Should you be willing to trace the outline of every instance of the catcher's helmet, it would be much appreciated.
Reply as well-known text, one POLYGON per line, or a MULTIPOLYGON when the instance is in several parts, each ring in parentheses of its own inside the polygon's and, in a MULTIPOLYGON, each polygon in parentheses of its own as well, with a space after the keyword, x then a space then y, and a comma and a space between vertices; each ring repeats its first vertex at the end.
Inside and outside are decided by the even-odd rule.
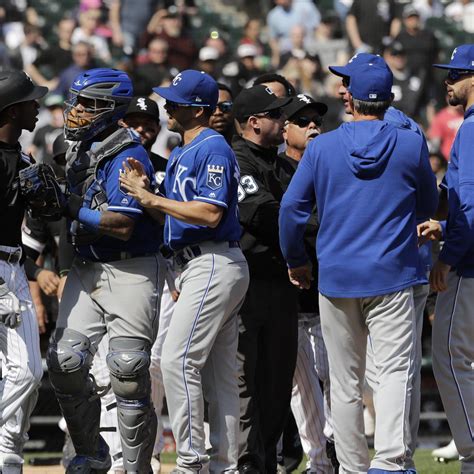
POLYGON ((16 71, 0 71, 0 112, 11 105, 41 98, 48 92, 48 88, 35 85, 31 78, 23 71, 14 70, 16 71))
POLYGON ((85 71, 76 77, 71 86, 69 99, 66 103, 65 118, 65 139, 76 141, 89 140, 116 122, 124 116, 133 94, 133 87, 129 76, 124 72, 119 70, 106 68, 97 68, 85 71), (80 108, 77 108, 80 98, 93 99, 93 105, 80 108), (82 116, 85 111, 86 115, 82 116))

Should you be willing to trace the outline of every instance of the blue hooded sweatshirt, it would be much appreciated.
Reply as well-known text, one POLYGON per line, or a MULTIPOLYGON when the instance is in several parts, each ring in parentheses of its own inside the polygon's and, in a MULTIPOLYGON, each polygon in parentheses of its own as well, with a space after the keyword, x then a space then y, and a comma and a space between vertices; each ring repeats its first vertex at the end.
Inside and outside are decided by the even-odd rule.
POLYGON ((425 140, 410 130, 399 128, 385 121, 373 120, 342 124, 337 130, 318 136, 309 144, 285 195, 281 203, 279 226, 282 252, 290 268, 301 266, 307 262, 303 240, 304 226, 316 201, 321 222, 317 242, 317 252, 319 264, 319 292, 330 297, 367 297, 392 293, 414 285, 426 283, 426 275, 418 254, 416 230, 416 218, 428 219, 436 211, 438 199, 435 177, 431 170, 425 140))
MULTIPOLYGON (((411 130, 421 136, 425 141, 426 139, 420 126, 412 119, 398 109, 392 106, 390 106, 385 113, 384 120, 400 128, 411 130)), ((432 249, 432 242, 427 242, 419 248, 419 254, 423 267, 426 272, 430 271, 432 266, 432 257, 431 253, 432 249)), ((418 223, 424 222, 420 218, 417 222, 418 223)))

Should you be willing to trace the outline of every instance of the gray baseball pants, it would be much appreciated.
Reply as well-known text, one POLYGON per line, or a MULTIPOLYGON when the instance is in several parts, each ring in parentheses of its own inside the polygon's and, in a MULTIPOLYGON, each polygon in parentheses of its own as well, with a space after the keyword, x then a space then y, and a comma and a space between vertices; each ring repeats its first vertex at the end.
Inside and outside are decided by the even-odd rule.
POLYGON ((334 298, 321 295, 319 300, 322 328, 328 354, 331 385, 331 408, 336 448, 341 474, 366 474, 369 467, 394 471, 409 469, 405 462, 411 458, 409 443, 409 412, 414 368, 416 327, 412 288, 380 296, 361 298, 334 298), (375 455, 371 463, 364 431, 362 396, 365 376, 367 338, 369 334, 373 345, 378 384, 374 401, 376 413, 383 414, 377 421, 375 436, 375 455))
POLYGON ((237 471, 239 421, 239 398, 237 374, 238 311, 244 299, 249 283, 248 266, 240 248, 229 248, 228 242, 210 243, 199 244, 203 254, 191 260, 181 269, 181 273, 176 282, 176 287, 180 294, 173 313, 163 347, 161 365, 171 424, 177 447, 177 465, 181 472, 217 473, 237 471), (206 453, 204 425, 204 397, 209 404, 210 441, 212 447, 210 456, 206 453))
MULTIPOLYGON (((409 420, 410 424, 410 439, 409 444, 412 457, 415 452, 420 419, 421 391, 422 336, 424 310, 429 291, 429 285, 417 285, 413 287, 413 296, 416 319, 415 360, 414 375, 413 375, 411 400, 409 420)), ((367 347, 366 378, 368 384, 374 393, 377 391, 378 384, 373 347, 369 336, 367 347)), ((414 468, 415 466, 412 458, 409 467, 414 468)))
POLYGON ((438 293, 435 311, 432 336, 432 347, 433 369, 453 437, 461 459, 461 470, 463 474, 474 474, 474 278, 466 278, 460 277, 454 272, 450 272, 448 278, 448 290, 438 293))

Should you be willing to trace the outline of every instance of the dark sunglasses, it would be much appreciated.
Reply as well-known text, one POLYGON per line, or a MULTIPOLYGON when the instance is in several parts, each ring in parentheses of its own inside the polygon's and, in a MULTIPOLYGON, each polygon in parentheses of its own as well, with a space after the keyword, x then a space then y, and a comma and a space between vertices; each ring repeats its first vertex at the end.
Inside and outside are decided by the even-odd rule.
POLYGON ((447 78, 450 80, 454 81, 458 80, 461 76, 474 74, 474 71, 466 70, 453 69, 449 69, 447 74, 447 78))
POLYGON ((297 118, 290 120, 290 122, 296 125, 301 128, 305 128, 306 127, 312 122, 318 127, 322 125, 323 124, 323 120, 319 115, 315 115, 311 117, 301 116, 297 118))
POLYGON ((347 88, 349 86, 350 82, 350 78, 345 76, 346 77, 342 77, 342 85, 347 88))
POLYGON ((276 108, 278 109, 273 109, 269 111, 264 112, 259 114, 254 114, 255 117, 266 117, 272 119, 277 119, 281 118, 283 114, 283 110, 280 108, 276 108))
POLYGON ((222 101, 224 102, 217 103, 216 108, 219 108, 222 113, 226 113, 231 111, 233 106, 233 102, 231 101, 222 101))

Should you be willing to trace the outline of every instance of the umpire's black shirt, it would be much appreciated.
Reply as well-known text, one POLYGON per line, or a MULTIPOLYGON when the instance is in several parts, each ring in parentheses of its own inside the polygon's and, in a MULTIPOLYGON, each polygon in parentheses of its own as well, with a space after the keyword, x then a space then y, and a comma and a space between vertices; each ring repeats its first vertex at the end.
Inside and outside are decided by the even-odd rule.
POLYGON ((240 169, 239 204, 240 220, 243 230, 241 242, 242 248, 248 262, 251 277, 271 278, 282 277, 288 279, 287 268, 280 251, 279 240, 278 221, 280 204, 284 191, 284 187, 275 172, 275 161, 277 157, 277 148, 264 148, 239 136, 233 136, 232 147, 236 155, 240 169))
POLYGON ((21 245, 21 227, 25 210, 25 204, 20 192, 19 185, 19 170, 26 168, 31 164, 27 160, 28 158, 21 153, 21 148, 19 144, 14 145, 10 145, 0 141, 0 220, 2 223, 2 228, 0 231, 0 245, 15 247, 21 245))

